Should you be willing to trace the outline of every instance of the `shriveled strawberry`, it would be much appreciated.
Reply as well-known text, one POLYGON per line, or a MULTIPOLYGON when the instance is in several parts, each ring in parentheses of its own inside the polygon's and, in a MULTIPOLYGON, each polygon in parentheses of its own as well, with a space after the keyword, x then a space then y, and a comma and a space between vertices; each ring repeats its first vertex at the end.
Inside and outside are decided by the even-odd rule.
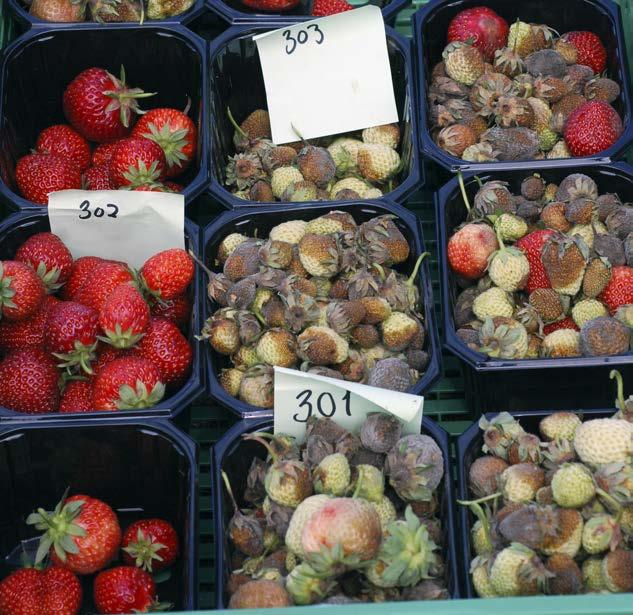
POLYGON ((573 111, 566 123, 564 136, 568 149, 573 156, 588 156, 606 150, 616 142, 623 132, 623 126, 621 118, 613 107, 604 101, 592 100, 583 104, 573 111))
POLYGON ((70 571, 60 567, 52 567, 44 570, 39 570, 32 568, 25 568, 14 571, 0 582, 0 614, 7 615, 77 615, 81 607, 83 593, 81 585, 76 575, 70 571))
POLYGON ((105 164, 89 167, 84 173, 82 179, 82 185, 84 190, 113 190, 117 188, 110 180, 109 166, 105 164))
POLYGON ((312 7, 312 15, 318 17, 326 16, 336 14, 350 10, 351 10, 355 7, 344 0, 314 0, 312 7))
POLYGON ((48 293, 57 291, 69 279, 73 264, 72 254, 60 238, 55 234, 48 232, 42 232, 31 236, 19 247, 14 258, 32 267, 43 282, 48 293))
POLYGON ((50 154, 35 153, 27 155, 19 159, 16 165, 15 172, 16 183, 22 196, 26 199, 40 205, 48 205, 48 194, 52 192, 69 189, 81 189, 81 173, 76 164, 66 157, 50 154))
POLYGON ((61 396, 59 407, 59 412, 64 413, 71 413, 86 412, 92 410, 92 399, 93 387, 92 382, 85 380, 69 380, 66 384, 61 396))
POLYGON ((133 280, 133 276, 127 266, 119 262, 109 261, 101 261, 86 278, 84 283, 75 295, 75 300, 96 310, 99 311, 110 294, 118 285, 133 280))
POLYGON ((11 321, 4 319, 0 320, 0 350, 7 351, 33 347, 40 348, 44 347, 47 328, 49 309, 61 301, 52 295, 47 295, 35 315, 28 319, 17 321, 11 321))
POLYGON ((574 321, 573 318, 568 316, 558 321, 545 325, 543 329, 543 335, 545 336, 557 330, 564 329, 570 329, 578 331, 580 330, 574 321))
POLYGON ((140 270, 140 277, 146 290, 152 295, 163 300, 172 299, 185 292, 187 288, 193 279, 194 271, 194 262, 190 255, 184 250, 179 248, 174 248, 163 251, 152 256, 145 262, 140 270))
POLYGON ((92 166, 99 166, 104 165, 108 166, 112 158, 115 149, 118 143, 118 140, 107 143, 102 143, 98 145, 95 149, 92 154, 92 166))
POLYGON ((0 317, 10 320, 22 320, 30 318, 37 312, 46 294, 44 284, 32 268, 17 260, 11 261, 0 261, 0 317))
POLYGON ((116 614, 153 612, 157 610, 165 610, 166 604, 159 608, 156 593, 156 586, 150 574, 138 568, 129 566, 120 566, 99 573, 94 582, 94 601, 98 614, 116 614))
POLYGON ((605 70, 606 66, 607 55, 606 50, 601 40, 596 34, 590 31, 573 31, 563 35, 562 38, 573 45, 577 51, 577 59, 575 63, 591 67, 595 74, 600 74, 605 70))
POLYGON ((493 10, 484 6, 477 6, 459 12, 451 21, 448 28, 447 39, 448 44, 457 41, 465 42, 474 38, 473 46, 481 51, 489 63, 493 60, 495 51, 506 46, 509 30, 509 24, 493 10))
POLYGON ((485 224, 467 224, 450 237, 447 247, 447 254, 451 269, 459 275, 468 279, 477 279, 483 276, 488 265, 488 258, 498 247, 498 240, 492 228, 485 224))
POLYGON ((99 325, 106 338, 99 338, 118 348, 130 348, 139 342, 147 330, 150 319, 150 311, 147 303, 134 284, 130 282, 126 282, 117 286, 107 298, 103 304, 99 313, 99 325))
POLYGON ((161 381, 159 369, 145 358, 138 356, 129 356, 116 359, 104 365, 94 379, 93 403, 96 410, 142 409, 152 407, 162 399, 166 388, 161 381))
POLYGON ((61 294, 62 298, 68 300, 74 300, 76 294, 81 288, 85 282, 101 262, 106 262, 99 257, 91 256, 85 257, 81 257, 74 261, 68 281, 62 289, 61 294))
POLYGON ((128 88, 125 82, 125 73, 122 66, 119 80, 103 68, 94 67, 85 70, 75 77, 67 87, 63 95, 64 114, 71 125, 88 140, 102 143, 116 140, 126 136, 131 129, 134 114, 139 113, 138 99, 154 95, 150 93, 145 93, 138 88, 128 88))
POLYGON ((39 413, 56 412, 59 404, 59 389, 58 385, 59 373, 54 358, 42 349, 33 347, 15 350, 9 353, 0 364, 0 406, 24 413, 39 413))
POLYGON ((197 128, 193 121, 183 112, 172 108, 157 108, 149 111, 139 119, 132 132, 132 136, 144 137, 157 143, 163 150, 167 164, 166 177, 174 177, 185 171, 191 163, 195 155, 197 143, 197 128))
POLYGON ((545 229, 531 232, 517 241, 516 246, 525 253, 529 264, 530 268, 526 289, 527 293, 531 293, 538 288, 551 288, 551 284, 548 276, 541 259, 541 254, 543 247, 550 237, 556 233, 550 229, 545 229))
POLYGON ((153 141, 138 137, 129 137, 120 141, 113 153, 109 169, 111 182, 117 187, 127 186, 136 187, 146 184, 160 183, 165 177, 167 165, 163 151, 159 145, 153 141))
POLYGON ((606 287, 599 298, 607 307, 612 315, 614 314, 620 306, 633 303, 633 268, 626 266, 616 266, 611 268, 611 277, 606 287))
POLYGON ((146 519, 132 523, 124 533, 122 541, 123 560, 126 564, 139 567, 150 572, 157 572, 172 565, 176 560, 179 554, 179 541, 177 532, 170 523, 162 519, 146 519))
POLYGON ((54 511, 48 512, 41 508, 28 516, 26 522, 43 532, 35 559, 37 565, 49 554, 53 563, 81 575, 94 573, 104 568, 116 557, 121 541, 121 531, 117 516, 111 507, 101 500, 85 495, 74 495, 68 498, 64 497, 54 511))
POLYGON ((75 162, 81 172, 90 165, 91 155, 88 141, 70 126, 63 124, 57 124, 44 129, 39 135, 37 139, 35 148, 38 153, 47 154, 52 154, 66 157, 75 162))
POLYGON ((154 299, 150 304, 150 309, 152 316, 165 318, 171 321, 178 326, 182 331, 188 327, 191 316, 192 305, 188 295, 184 293, 171 299, 159 301, 154 299))

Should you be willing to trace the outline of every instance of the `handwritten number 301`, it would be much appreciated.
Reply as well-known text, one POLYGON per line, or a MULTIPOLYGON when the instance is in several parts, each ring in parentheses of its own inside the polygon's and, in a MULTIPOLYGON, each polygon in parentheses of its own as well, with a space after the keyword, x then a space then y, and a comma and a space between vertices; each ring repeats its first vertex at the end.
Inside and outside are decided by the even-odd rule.
POLYGON ((91 205, 89 201, 85 200, 79 204, 79 208, 83 211, 77 216, 82 220, 86 220, 92 217, 100 218, 106 215, 110 218, 118 218, 119 206, 112 204, 108 204, 105 206, 108 211, 107 215, 104 209, 98 206, 91 210, 91 205))
MULTIPOLYGON (((327 392, 323 392, 316 398, 316 409, 320 415, 327 418, 331 418, 338 410, 336 401, 331 393, 327 392)), ((305 408, 307 413, 305 417, 300 417, 300 413, 296 413, 293 418, 297 422, 302 423, 306 423, 313 413, 313 405, 310 400, 313 394, 311 390, 307 389, 300 392, 295 398, 300 401, 299 408, 305 408)), ((350 407, 351 395, 348 390, 341 399, 344 403, 344 412, 351 417, 351 409, 350 407)))
POLYGON ((309 40, 309 33, 306 30, 312 30, 319 37, 314 39, 314 42, 319 45, 323 43, 324 39, 324 35, 323 33, 317 24, 309 24, 305 30, 299 30, 294 39, 290 30, 286 30, 282 33, 288 42, 285 49, 286 53, 289 55, 293 53, 297 47, 297 45, 303 45, 309 40))

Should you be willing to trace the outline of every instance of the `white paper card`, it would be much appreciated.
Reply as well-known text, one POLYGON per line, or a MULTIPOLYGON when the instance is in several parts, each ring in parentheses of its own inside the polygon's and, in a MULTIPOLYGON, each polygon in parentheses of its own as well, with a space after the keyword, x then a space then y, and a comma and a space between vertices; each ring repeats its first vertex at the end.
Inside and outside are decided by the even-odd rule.
POLYGON ((392 414, 403 421, 403 434, 420 434, 424 397, 388 390, 284 368, 274 367, 274 432, 292 435, 301 443, 304 438, 307 420, 311 416, 322 418, 331 418, 343 427, 351 431, 358 431, 368 414, 374 412, 384 412, 392 414))
POLYGON ((254 37, 258 48, 264 79, 274 143, 281 144, 299 140, 292 124, 306 140, 380 125, 399 122, 389 61, 383 17, 378 6, 369 5, 361 8, 283 28, 254 37))
POLYGON ((125 262, 135 268, 140 268, 149 257, 163 250, 173 248, 184 248, 184 196, 180 194, 116 190, 93 191, 65 190, 49 194, 48 213, 52 232, 60 237, 75 258, 91 255, 125 262))

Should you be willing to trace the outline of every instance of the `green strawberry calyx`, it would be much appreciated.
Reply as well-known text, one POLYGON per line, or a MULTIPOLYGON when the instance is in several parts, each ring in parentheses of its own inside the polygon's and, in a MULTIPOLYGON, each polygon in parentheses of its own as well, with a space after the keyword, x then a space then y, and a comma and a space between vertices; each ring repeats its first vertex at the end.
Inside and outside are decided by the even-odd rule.
POLYGON ((160 187, 161 185, 159 181, 161 173, 158 167, 159 162, 155 159, 148 168, 144 161, 139 159, 136 163, 129 166, 127 171, 123 172, 123 176, 129 183, 123 188, 130 189, 145 185, 152 187, 160 187))
POLYGON ((110 73, 108 75, 115 87, 113 90, 105 90, 103 94, 112 99, 104 112, 109 113, 113 111, 119 110, 120 114, 120 120, 124 127, 129 127, 132 113, 143 114, 146 112, 139 108, 137 99, 150 97, 156 94, 155 92, 147 93, 139 88, 128 88, 125 82, 125 70, 122 64, 119 79, 110 73))
POLYGON ((131 348, 134 346, 144 337, 145 333, 136 333, 132 326, 125 330, 123 330, 120 323, 116 323, 114 329, 108 329, 104 330, 105 336, 98 336, 98 339, 118 349, 124 349, 131 348))
POLYGON ((161 382, 157 382, 154 386, 151 391, 148 391, 147 386, 142 380, 138 379, 134 387, 124 383, 119 389, 119 399, 115 402, 117 409, 142 409, 151 407, 155 405, 164 397, 165 391, 165 385, 161 382))
POLYGON ((122 550, 132 557, 135 561, 136 566, 151 573, 152 571, 152 564, 154 560, 161 562, 164 561, 162 556, 158 555, 160 550, 168 548, 164 544, 152 540, 151 536, 146 536, 142 529, 138 527, 136 540, 130 543, 125 547, 122 550))
POLYGON ((11 286, 13 277, 4 275, 4 272, 2 263, 0 260, 0 317, 2 316, 2 307, 17 308, 16 304, 12 301, 15 295, 15 291, 11 286))
POLYGON ((169 167, 182 167, 184 162, 188 160, 188 156, 183 151, 188 143, 187 136, 189 132, 187 128, 172 130, 170 124, 166 123, 159 128, 153 123, 148 123, 149 132, 143 134, 142 136, 157 143, 162 148, 169 167))
POLYGON ((61 369, 65 369, 70 375, 78 368, 83 373, 90 375, 94 373, 90 364, 96 359, 96 354, 97 342, 91 345, 86 345, 76 340, 74 343, 74 350, 68 353, 51 353, 62 362, 57 365, 61 369))

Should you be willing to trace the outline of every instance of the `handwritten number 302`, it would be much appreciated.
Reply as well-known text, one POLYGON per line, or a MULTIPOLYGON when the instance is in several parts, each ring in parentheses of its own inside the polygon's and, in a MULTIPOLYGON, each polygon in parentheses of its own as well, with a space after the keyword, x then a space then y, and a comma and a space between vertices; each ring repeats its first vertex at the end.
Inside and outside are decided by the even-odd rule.
MULTIPOLYGON (((90 218, 94 215, 95 218, 100 218, 107 214, 104 209, 98 206, 91 210, 91 205, 89 201, 85 200, 79 204, 79 208, 83 211, 79 215, 79 219, 86 220, 90 218)), ((108 204, 104 207, 108 210, 107 217, 116 219, 119 211, 119 207, 113 204, 108 204)))
POLYGON ((288 55, 292 54, 294 52, 298 45, 303 45, 309 40, 309 33, 306 30, 313 30, 318 37, 313 41, 318 45, 322 44, 324 40, 324 35, 323 33, 317 24, 309 24, 305 30, 299 30, 295 39, 292 35, 291 31, 287 30, 282 33, 288 43, 286 46, 285 50, 288 55))

